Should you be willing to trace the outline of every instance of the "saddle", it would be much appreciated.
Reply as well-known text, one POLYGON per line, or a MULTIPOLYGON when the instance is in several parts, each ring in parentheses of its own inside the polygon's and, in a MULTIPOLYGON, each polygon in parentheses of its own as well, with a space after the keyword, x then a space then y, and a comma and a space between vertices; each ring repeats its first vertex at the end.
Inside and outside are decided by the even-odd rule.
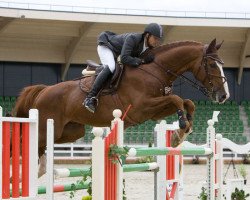
MULTIPOLYGON (((83 91, 87 93, 90 92, 91 89, 95 79, 99 73, 103 70, 104 67, 103 66, 98 64, 93 61, 89 60, 87 60, 87 68, 82 71, 83 77, 80 81, 80 86, 83 91)), ((112 76, 107 82, 104 86, 100 93, 97 95, 103 95, 114 94, 117 90, 121 81, 124 67, 123 66, 121 63, 116 63, 115 71, 114 72, 112 76)))

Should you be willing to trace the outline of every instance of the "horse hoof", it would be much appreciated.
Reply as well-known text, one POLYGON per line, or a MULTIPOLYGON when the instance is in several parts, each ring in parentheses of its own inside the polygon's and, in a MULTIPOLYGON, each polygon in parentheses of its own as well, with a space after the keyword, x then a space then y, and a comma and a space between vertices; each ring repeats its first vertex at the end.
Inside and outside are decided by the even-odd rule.
POLYGON ((192 127, 191 129, 190 127, 185 133, 188 135, 192 133, 193 131, 192 127))

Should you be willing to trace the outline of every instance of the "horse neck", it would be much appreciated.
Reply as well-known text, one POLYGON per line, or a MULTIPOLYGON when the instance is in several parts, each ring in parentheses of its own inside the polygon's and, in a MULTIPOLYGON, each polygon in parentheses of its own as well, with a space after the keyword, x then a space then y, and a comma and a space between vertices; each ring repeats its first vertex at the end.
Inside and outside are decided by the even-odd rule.
POLYGON ((199 45, 200 46, 196 45, 197 46, 184 46, 175 48, 175 49, 164 52, 163 54, 159 56, 159 62, 168 70, 178 75, 180 75, 186 72, 186 71, 190 71, 194 74, 197 69, 198 63, 200 63, 202 59, 203 53, 203 46, 199 45))

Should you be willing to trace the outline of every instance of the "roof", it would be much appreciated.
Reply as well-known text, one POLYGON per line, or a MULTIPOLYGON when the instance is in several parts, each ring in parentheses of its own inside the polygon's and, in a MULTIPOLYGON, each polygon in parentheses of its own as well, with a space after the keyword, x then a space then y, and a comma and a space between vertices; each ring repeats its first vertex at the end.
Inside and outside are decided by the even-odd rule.
POLYGON ((249 38, 250 34, 249 30, 250 24, 250 20, 245 18, 237 18, 233 19, 227 18, 185 17, 148 16, 134 15, 102 14, 104 13, 65 12, 8 8, 0 8, 1 17, 0 18, 0 60, 5 61, 28 62, 62 63, 62 79, 66 74, 70 64, 79 64, 84 63, 88 59, 92 59, 98 62, 99 61, 96 50, 96 40, 99 33, 105 30, 108 30, 119 33, 130 32, 142 32, 145 25, 151 22, 156 22, 163 25, 165 32, 165 36, 164 43, 182 40, 193 40, 204 43, 208 43, 215 38, 219 41, 225 40, 220 52, 220 54, 225 63, 224 67, 235 67, 239 68, 239 81, 241 78, 243 68, 250 68, 250 43, 249 38))

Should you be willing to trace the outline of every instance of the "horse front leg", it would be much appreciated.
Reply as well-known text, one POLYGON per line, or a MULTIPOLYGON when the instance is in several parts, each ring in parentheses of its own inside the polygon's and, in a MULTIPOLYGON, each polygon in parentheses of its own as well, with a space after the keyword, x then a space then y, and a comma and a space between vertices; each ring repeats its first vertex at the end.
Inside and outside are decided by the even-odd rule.
POLYGON ((193 125, 193 121, 195 109, 195 105, 191 100, 187 99, 185 99, 184 102, 184 107, 187 112, 186 117, 190 124, 190 128, 189 133, 193 132, 192 131, 193 125))
POLYGON ((190 128, 190 124, 186 117, 184 113, 184 101, 179 96, 175 95, 170 95, 168 96, 164 96, 155 98, 148 100, 150 103, 149 107, 147 111, 153 113, 154 113, 152 119, 157 120, 157 119, 161 119, 165 117, 175 113, 176 112, 178 116, 179 125, 180 129, 176 130, 171 139, 171 146, 175 147, 179 145, 179 144, 183 142, 189 133, 190 128))

